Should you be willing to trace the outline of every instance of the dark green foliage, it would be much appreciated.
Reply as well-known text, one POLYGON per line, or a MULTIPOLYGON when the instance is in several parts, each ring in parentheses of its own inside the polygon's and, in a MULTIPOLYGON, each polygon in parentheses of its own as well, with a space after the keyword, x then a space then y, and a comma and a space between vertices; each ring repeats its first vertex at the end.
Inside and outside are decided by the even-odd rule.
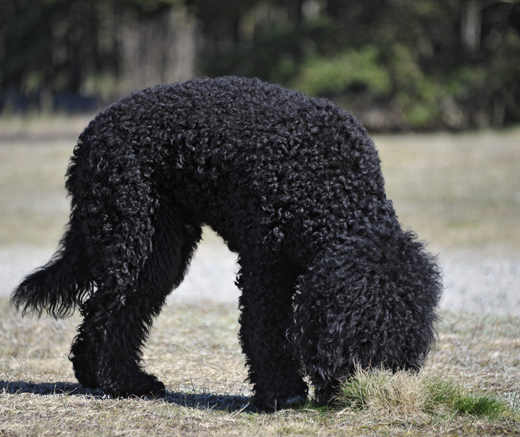
MULTIPOLYGON (((352 110, 370 129, 430 129, 444 127, 459 129, 504 124, 520 120, 520 65, 514 61, 520 52, 520 36, 514 20, 516 16, 513 5, 482 11, 490 3, 483 0, 464 2, 460 0, 407 0, 396 3, 377 0, 345 2, 328 0, 318 12, 299 21, 290 19, 274 21, 270 26, 256 26, 253 36, 243 35, 224 48, 215 52, 202 52, 201 67, 208 75, 234 74, 260 77, 269 81, 283 83, 312 95, 328 97, 352 110), (379 121, 372 116, 374 108, 385 115, 379 121)), ((281 11, 285 2, 271 2, 271 11, 281 11)), ((264 19, 258 6, 261 2, 255 2, 251 10, 264 19)))
POLYGON ((3 0, 0 5, 0 95, 7 90, 26 96, 36 95, 43 90, 58 92, 80 93, 88 80, 100 74, 107 74, 117 77, 120 73, 120 35, 118 31, 125 22, 163 14, 173 6, 183 1, 174 0, 3 0))
MULTIPOLYGON (((216 0, 23 0, 4 0, 0 8, 0 93, 10 90, 25 96, 43 89, 59 92, 85 93, 85 84, 105 78, 104 93, 112 97, 119 92, 118 79, 124 78, 121 46, 124 33, 119 30, 139 21, 163 16, 174 8, 185 7, 198 21, 197 74, 213 76, 230 74, 259 78, 299 89, 312 95, 328 97, 352 111, 372 130, 396 130, 448 128, 455 129, 503 125, 520 121, 520 64, 516 61, 520 53, 520 3, 491 3, 486 0, 406 0, 391 2, 380 0, 328 1, 304 0, 250 0, 238 1, 216 0)), ((140 47, 134 49, 147 51, 152 48, 140 47)))

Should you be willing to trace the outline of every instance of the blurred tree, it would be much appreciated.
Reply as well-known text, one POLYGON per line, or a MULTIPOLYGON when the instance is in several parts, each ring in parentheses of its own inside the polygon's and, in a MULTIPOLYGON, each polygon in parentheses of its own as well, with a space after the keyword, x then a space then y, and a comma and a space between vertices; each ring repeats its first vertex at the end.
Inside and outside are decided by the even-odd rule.
POLYGON ((300 89, 312 95, 328 97, 349 108, 372 129, 428 129, 443 127, 456 129, 520 121, 520 64, 516 62, 520 49, 520 2, 484 0, 0 0, 0 95, 10 89, 24 96, 41 91, 101 94, 109 98, 155 83, 186 79, 194 75, 196 57, 198 73, 213 76, 227 74, 254 76, 300 89))
MULTIPOLYGON (((134 83, 123 73, 123 67, 128 67, 125 57, 138 57, 124 52, 126 39, 131 38, 137 39, 144 31, 142 27, 132 33, 129 29, 140 27, 135 23, 142 22, 152 23, 145 30, 157 28, 159 36, 153 42, 155 48, 162 48, 159 62, 164 63, 164 52, 171 49, 172 40, 162 37, 169 25, 164 17, 172 7, 183 2, 175 0, 1 0, 0 55, 0 92, 10 90, 23 96, 32 96, 46 89, 48 93, 67 93, 79 95, 87 88, 91 93, 103 91, 103 80, 109 80, 107 94, 112 95, 121 91, 115 83, 123 76, 130 83, 134 83)), ((135 48, 146 54, 149 46, 135 48)))
POLYGON ((4 23, 2 27, 1 76, 2 89, 11 88, 23 93, 35 91, 42 88, 78 90, 84 80, 100 62, 102 54, 99 50, 98 35, 100 8, 104 2, 57 0, 3 0, 3 11, 4 23))
POLYGON ((54 8, 45 7, 42 0, 29 0, 17 2, 8 0, 3 0, 0 16, 2 21, 0 29, 2 49, 0 53, 2 58, 0 62, 2 86, 8 88, 20 89, 25 79, 25 71, 39 70, 41 78, 38 82, 43 82, 47 79, 50 59, 52 59, 52 47, 50 43, 52 36, 52 30, 50 24, 50 18, 54 12, 54 8))
POLYGON ((192 15, 188 13, 181 1, 171 0, 156 1, 152 9, 150 3, 143 0, 135 0, 136 4, 134 8, 124 10, 121 19, 121 24, 116 34, 118 49, 119 73, 117 77, 117 85, 113 86, 118 95, 160 83, 186 80, 194 76, 195 57, 197 51, 195 47, 197 24, 192 15))

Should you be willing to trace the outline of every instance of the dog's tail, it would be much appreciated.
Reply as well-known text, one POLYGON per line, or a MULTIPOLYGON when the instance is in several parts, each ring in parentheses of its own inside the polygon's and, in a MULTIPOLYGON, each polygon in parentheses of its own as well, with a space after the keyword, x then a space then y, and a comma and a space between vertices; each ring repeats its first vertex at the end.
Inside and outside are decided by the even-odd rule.
POLYGON ((71 315, 78 304, 82 302, 88 294, 92 294, 94 283, 88 277, 86 270, 86 263, 81 258, 80 247, 69 244, 65 245, 62 241, 62 249, 57 252, 47 264, 26 277, 23 281, 13 292, 11 298, 11 304, 23 313, 34 312, 41 316, 42 312, 46 311, 55 318, 61 318, 71 315))

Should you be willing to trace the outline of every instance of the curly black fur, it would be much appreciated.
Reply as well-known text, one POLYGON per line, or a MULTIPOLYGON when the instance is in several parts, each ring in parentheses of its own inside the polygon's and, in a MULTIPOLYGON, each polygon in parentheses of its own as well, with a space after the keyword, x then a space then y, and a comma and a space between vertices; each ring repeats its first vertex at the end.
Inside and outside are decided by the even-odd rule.
POLYGON ((402 232, 391 202, 386 199, 378 155, 372 141, 352 115, 331 103, 255 80, 232 78, 204 79, 147 89, 120 100, 98 115, 81 134, 68 170, 67 188, 72 196, 72 214, 60 249, 47 266, 27 277, 13 293, 12 300, 18 308, 64 316, 78 306, 84 319, 73 344, 70 357, 79 383, 119 395, 159 393, 165 386, 140 368, 141 351, 154 317, 159 314, 169 292, 181 283, 205 223, 222 236, 231 250, 239 253, 240 339, 246 358, 258 408, 285 407, 305 400, 309 391, 303 377, 308 374, 319 398, 327 402, 341 378, 350 374, 358 363, 363 367, 384 365, 392 369, 414 369, 420 367, 434 340, 435 309, 442 291, 439 269, 412 233, 402 232))

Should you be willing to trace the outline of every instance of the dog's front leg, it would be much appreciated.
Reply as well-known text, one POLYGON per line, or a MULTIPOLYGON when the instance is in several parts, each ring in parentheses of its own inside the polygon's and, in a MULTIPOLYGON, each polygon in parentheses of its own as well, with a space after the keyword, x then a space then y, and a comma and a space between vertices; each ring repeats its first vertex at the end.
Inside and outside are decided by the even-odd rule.
POLYGON ((295 285, 292 277, 278 267, 278 271, 259 262, 249 262, 241 258, 240 263, 242 268, 238 276, 237 284, 241 289, 240 308, 242 312, 240 318, 240 340, 249 370, 249 380, 254 386, 254 405, 260 410, 274 410, 298 405, 306 401, 308 389, 302 378, 302 374, 298 360, 294 358, 287 336, 288 329, 293 323, 292 297, 295 285))

